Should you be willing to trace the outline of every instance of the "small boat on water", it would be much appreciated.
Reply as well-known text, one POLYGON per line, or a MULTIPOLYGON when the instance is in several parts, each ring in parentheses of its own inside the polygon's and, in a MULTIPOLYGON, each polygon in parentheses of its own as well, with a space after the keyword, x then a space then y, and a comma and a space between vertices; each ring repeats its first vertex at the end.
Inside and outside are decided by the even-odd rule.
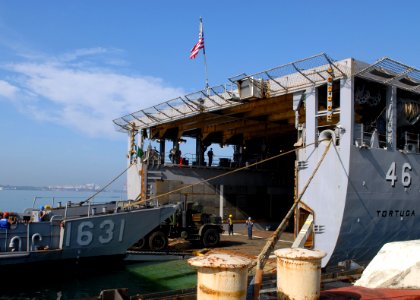
POLYGON ((43 211, 39 209, 27 209, 22 213, 16 213, 4 214, 4 218, 0 220, 0 266, 22 266, 48 262, 52 263, 61 262, 77 263, 87 261, 95 261, 103 259, 107 261, 116 258, 121 259, 125 257, 127 249, 174 213, 178 206, 172 204, 151 206, 133 206, 128 202, 123 201, 104 204, 81 204, 61 206, 56 208, 47 208, 45 216, 41 221, 40 217, 43 211))

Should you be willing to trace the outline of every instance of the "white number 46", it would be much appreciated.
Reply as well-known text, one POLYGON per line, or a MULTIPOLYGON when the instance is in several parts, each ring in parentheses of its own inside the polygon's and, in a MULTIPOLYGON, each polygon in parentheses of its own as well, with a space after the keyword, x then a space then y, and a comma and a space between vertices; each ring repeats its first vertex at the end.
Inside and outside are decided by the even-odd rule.
MULTIPOLYGON (((412 170, 412 166, 408 163, 404 163, 402 167, 402 173, 401 178, 403 186, 406 187, 410 186, 411 182, 411 176, 409 172, 407 172, 412 170)), ((397 181, 396 168, 396 163, 392 162, 386 174, 386 180, 391 181, 391 185, 395 187, 395 182, 397 181)))

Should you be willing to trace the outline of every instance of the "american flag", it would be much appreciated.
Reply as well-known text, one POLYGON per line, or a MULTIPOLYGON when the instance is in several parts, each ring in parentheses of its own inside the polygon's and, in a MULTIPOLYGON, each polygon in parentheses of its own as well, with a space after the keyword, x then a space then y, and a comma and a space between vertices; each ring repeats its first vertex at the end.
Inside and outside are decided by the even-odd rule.
POLYGON ((203 54, 205 54, 204 41, 204 34, 203 30, 202 21, 200 17, 200 24, 199 37, 198 41, 191 50, 190 53, 190 59, 194 59, 197 55, 199 53, 200 49, 203 49, 203 54))

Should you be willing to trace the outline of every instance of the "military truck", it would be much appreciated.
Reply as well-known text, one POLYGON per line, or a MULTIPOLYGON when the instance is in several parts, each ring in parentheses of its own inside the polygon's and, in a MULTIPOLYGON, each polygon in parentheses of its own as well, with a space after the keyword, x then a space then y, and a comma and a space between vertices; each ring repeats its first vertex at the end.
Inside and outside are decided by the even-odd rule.
POLYGON ((154 251, 158 251, 166 249, 168 245, 168 238, 181 238, 199 244, 204 247, 214 247, 218 245, 220 241, 220 234, 224 231, 221 217, 208 214, 202 212, 203 208, 199 203, 188 203, 185 201, 179 204, 180 208, 169 218, 158 226, 142 239, 137 242, 133 247, 133 248, 141 250, 149 249, 154 251))

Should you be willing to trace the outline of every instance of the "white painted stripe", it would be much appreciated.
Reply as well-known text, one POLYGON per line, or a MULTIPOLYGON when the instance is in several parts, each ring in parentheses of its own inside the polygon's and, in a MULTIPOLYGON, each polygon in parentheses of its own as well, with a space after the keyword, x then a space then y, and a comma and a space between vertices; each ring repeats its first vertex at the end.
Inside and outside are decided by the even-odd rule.
POLYGON ((123 238, 124 231, 125 225, 125 219, 122 219, 121 222, 120 230, 119 235, 119 242, 122 242, 123 238))
POLYGON ((71 230, 71 224, 72 223, 69 222, 65 223, 65 227, 66 241, 66 247, 69 247, 70 246, 71 230))

